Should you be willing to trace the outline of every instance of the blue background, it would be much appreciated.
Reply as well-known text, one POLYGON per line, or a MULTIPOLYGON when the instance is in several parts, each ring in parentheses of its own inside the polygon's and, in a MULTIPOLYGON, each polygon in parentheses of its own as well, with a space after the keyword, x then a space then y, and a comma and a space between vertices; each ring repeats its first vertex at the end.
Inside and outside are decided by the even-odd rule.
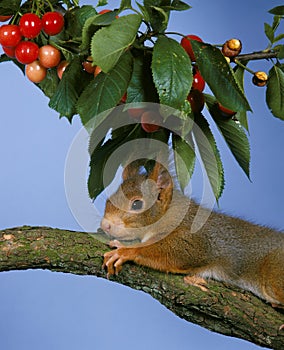
MULTIPOLYGON (((0 273, 0 348, 4 350, 99 349, 167 349, 257 349, 255 345, 235 339, 218 335, 180 319, 147 295, 96 277, 82 277, 45 271, 0 273)), ((24 225, 42 225, 77 230, 82 230, 68 208, 64 188, 64 165, 68 149, 81 124, 77 116, 71 126, 66 119, 58 120, 58 114, 47 107, 48 101, 35 86, 31 84, 12 63, 0 64, 1 87, 0 138, 0 229, 24 225)), ((226 186, 224 194, 220 201, 220 208, 227 213, 281 229, 284 227, 283 205, 283 182, 284 122, 272 117, 265 104, 265 88, 254 87, 248 74, 245 88, 254 113, 249 115, 250 135, 252 160, 251 165, 251 182, 247 179, 226 148, 223 140, 218 136, 218 143, 225 164, 226 186)), ((250 0, 239 0, 236 4, 229 1, 191 0, 192 10, 172 15, 170 29, 185 34, 195 34, 212 43, 221 43, 232 37, 239 37, 243 43, 243 52, 265 49, 267 43, 263 29, 263 21, 271 23, 273 17, 266 12, 276 5, 282 5, 282 1, 250 0)), ((256 70, 267 70, 268 65, 264 62, 253 62, 250 67, 256 70)), ((111 1, 109 7, 117 7, 117 2, 111 1)))

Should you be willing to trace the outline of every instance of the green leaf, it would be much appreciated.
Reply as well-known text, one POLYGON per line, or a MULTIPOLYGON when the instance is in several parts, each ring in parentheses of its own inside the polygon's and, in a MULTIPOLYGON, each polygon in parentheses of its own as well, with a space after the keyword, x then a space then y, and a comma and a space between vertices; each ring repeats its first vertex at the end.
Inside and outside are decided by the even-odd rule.
POLYGON ((92 77, 87 73, 82 70, 81 62, 78 57, 75 57, 73 61, 68 65, 57 88, 55 92, 51 98, 49 103, 49 107, 54 109, 59 112, 61 116, 66 116, 70 121, 75 113, 76 115, 76 103, 81 92, 89 82, 92 77))
POLYGON ((153 80, 151 68, 152 54, 146 52, 145 54, 139 56, 134 58, 133 72, 127 91, 127 103, 136 102, 159 102, 159 98, 153 80))
POLYGON ((55 92, 57 88, 60 81, 58 77, 56 69, 49 69, 48 71, 47 69, 47 74, 44 80, 38 84, 37 85, 43 92, 47 97, 51 98, 55 92))
MULTIPOLYGON (((242 67, 238 65, 237 65, 235 69, 234 68, 235 77, 238 83, 242 90, 244 90, 244 75, 245 69, 242 67)), ((241 124, 247 131, 248 129, 248 124, 247 115, 246 111, 239 111, 235 116, 241 124)), ((247 62, 242 62, 242 63, 245 67, 247 64, 247 62)))
POLYGON ((241 88, 237 82, 232 69, 219 49, 209 44, 203 43, 193 40, 190 41, 195 55, 198 67, 202 76, 219 102, 225 107, 235 111, 242 111, 251 110, 248 102, 241 88))
POLYGON ((189 93, 192 83, 192 72, 190 59, 183 48, 181 47, 179 43, 172 39, 164 36, 160 36, 155 44, 153 51, 152 69, 154 82, 160 98, 160 103, 179 109, 189 93))
POLYGON ((99 7, 100 6, 104 6, 108 4, 108 0, 98 0, 98 2, 97 6, 99 7))
POLYGON ((132 8, 131 1, 132 0, 121 0, 119 11, 121 12, 122 11, 125 9, 130 9, 132 8))
POLYGON ((110 26, 102 28, 95 33, 92 39, 91 47, 91 51, 94 63, 102 68, 103 72, 107 72, 111 70, 116 64, 121 56, 125 51, 134 41, 136 37, 137 31, 140 26, 142 19, 140 15, 134 14, 129 15, 118 18, 112 22, 110 26))
POLYGON ((143 6, 136 1, 136 4, 139 8, 142 14, 143 18, 146 22, 150 22, 150 14, 147 8, 148 7, 143 6))
POLYGON ((167 27, 169 18, 170 11, 165 8, 171 5, 171 1, 169 0, 144 0, 144 6, 147 12, 149 17, 149 21, 154 32, 158 32, 160 33, 164 31, 167 27))
POLYGON ((284 6, 277 6, 268 11, 269 13, 279 16, 284 16, 284 6))
POLYGON ((267 87, 266 94, 266 101, 269 108, 274 116, 284 120, 284 74, 283 70, 279 67, 275 65, 270 69, 269 74, 267 87))
POLYGON ((179 0, 173 0, 171 4, 168 6, 163 6, 163 9, 170 11, 170 10, 181 11, 187 10, 191 8, 191 6, 190 6, 184 2, 179 0))
POLYGON ((82 34, 82 30, 85 23, 88 18, 92 17, 97 14, 96 10, 92 6, 88 5, 85 5, 81 7, 76 7, 66 12, 65 17, 65 30, 68 35, 74 40, 74 38, 81 38, 82 34))
POLYGON ((204 168, 208 177, 211 187, 216 199, 218 200, 223 192, 224 186, 224 174, 223 167, 219 151, 217 147, 216 142, 208 124, 207 120, 201 115, 196 117, 196 123, 193 128, 194 139, 198 148, 201 159, 203 163, 204 168))
POLYGON ((166 29, 168 24, 169 18, 169 11, 163 9, 163 8, 155 6, 151 6, 152 10, 152 20, 153 18, 152 25, 154 30, 157 29, 155 30, 159 29, 159 32, 161 32, 166 29), (154 24, 155 22, 155 26, 154 24))
POLYGON ((281 34, 277 36, 274 38, 274 43, 275 43, 283 39, 284 39, 284 34, 281 34))
POLYGON ((272 43, 274 42, 274 31, 272 27, 267 23, 264 23, 264 25, 265 33, 269 41, 272 43))
POLYGON ((83 125, 86 125, 90 120, 94 118, 94 123, 93 127, 96 128, 105 119, 107 115, 101 113, 110 109, 116 106, 127 89, 127 87, 131 78, 133 63, 132 55, 127 51, 120 59, 115 67, 110 72, 106 74, 102 72, 93 80, 90 83, 80 96, 77 105, 77 110, 80 115, 83 125))
POLYGON ((8 15, 12 15, 19 11, 20 6, 21 2, 21 0, 1 0, 0 5, 0 15, 4 15, 4 16, 8 15))
POLYGON ((249 179, 250 153, 250 147, 248 139, 246 134, 243 128, 239 122, 232 119, 233 118, 225 119, 223 116, 218 107, 217 102, 215 99, 208 95, 205 95, 206 101, 209 111, 213 118, 218 128, 225 140, 232 153, 236 160, 249 179))
POLYGON ((195 154, 193 141, 191 135, 187 136, 187 141, 183 138, 176 134, 172 134, 172 142, 174 151, 175 163, 175 167, 177 175, 180 185, 182 192, 185 188, 187 186, 192 175, 194 170, 195 162, 196 158, 195 154))
POLYGON ((272 27, 274 31, 275 32, 279 25, 281 21, 281 17, 276 15, 273 17, 273 22, 272 27))
POLYGON ((279 45, 273 49, 275 49, 276 50, 277 48, 277 58, 281 60, 282 59, 284 59, 284 45, 279 45))
POLYGON ((88 18, 85 22, 82 31, 82 42, 80 46, 81 50, 85 50, 90 48, 91 39, 96 31, 102 26, 108 26, 115 20, 117 15, 119 11, 115 10, 117 11, 113 11, 102 14, 97 14, 93 16, 88 18))
MULTIPOLYGON (((121 146, 131 141, 143 138, 145 143, 145 148, 149 149, 149 151, 153 150, 153 147, 149 147, 152 139, 159 140, 166 143, 168 139, 168 133, 162 130, 157 135, 153 136, 153 134, 147 133, 142 130, 139 124, 127 125, 115 130, 112 134, 110 139, 104 141, 99 143, 98 146, 90 150, 91 156, 90 168, 90 173, 88 181, 88 186, 90 197, 94 200, 114 178, 116 171, 120 164, 121 160, 119 157, 114 157, 112 165, 111 169, 108 169, 107 175, 104 170, 106 163, 111 155, 121 146)), ((94 133, 91 135, 90 144, 92 145, 99 137, 95 129, 94 133)), ((128 154, 125 154, 125 159, 127 159, 128 154)), ((110 120, 109 124, 113 124, 110 120)), ((133 148, 129 151, 133 152, 133 148)))

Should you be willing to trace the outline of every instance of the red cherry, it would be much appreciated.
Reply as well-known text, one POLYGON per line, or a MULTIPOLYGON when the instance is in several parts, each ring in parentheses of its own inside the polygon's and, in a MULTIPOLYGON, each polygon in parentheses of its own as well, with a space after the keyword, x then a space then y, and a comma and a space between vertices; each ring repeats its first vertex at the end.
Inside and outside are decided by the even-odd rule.
POLYGON ((218 102, 218 107, 223 117, 229 118, 235 115, 236 113, 236 112, 229 109, 223 106, 219 103, 218 102))
POLYGON ((15 56, 15 47, 7 47, 3 46, 2 48, 5 54, 9 57, 14 58, 15 56))
POLYGON ((147 111, 143 113, 141 117, 141 126, 145 131, 150 133, 153 132, 158 131, 160 128, 161 120, 161 116, 157 112, 151 111, 147 111))
POLYGON ((21 38, 21 33, 19 27, 16 25, 2 25, 0 28, 0 44, 3 46, 10 47, 14 47, 20 42, 21 38))
POLYGON ((82 63, 83 67, 83 68, 87 73, 94 74, 96 67, 96 66, 92 64, 93 61, 92 56, 88 56, 84 62, 82 63))
POLYGON ((53 35, 59 34, 62 30, 64 26, 64 18, 62 14, 58 12, 54 11, 55 12, 48 12, 43 15, 42 20, 42 26, 45 33, 52 36, 53 35))
POLYGON ((194 89, 192 89, 187 98, 188 101, 190 102, 192 111, 194 113, 200 113, 202 110, 204 106, 204 96, 202 92, 198 90, 194 89))
POLYGON ((19 27, 22 35, 27 38, 31 39, 37 37, 39 34, 41 30, 42 26, 40 18, 35 14, 33 13, 25 13, 21 18, 19 22, 19 27))
POLYGON ((23 64, 27 64, 31 63, 37 59, 38 58, 39 50, 38 45, 33 42, 27 41, 22 41, 16 46, 15 51, 15 56, 18 61, 19 62, 23 64))
POLYGON ((193 78, 192 89, 194 89, 198 90, 202 92, 204 90, 205 86, 205 82, 199 71, 195 66, 193 69, 193 78))
POLYGON ((57 74, 60 80, 61 78, 62 80, 62 76, 66 68, 69 64, 69 62, 65 60, 64 60, 62 61, 61 61, 59 65, 57 67, 57 74))
POLYGON ((61 58, 61 54, 60 51, 51 45, 45 45, 41 47, 40 47, 38 55, 40 63, 45 67, 48 68, 56 67, 60 62, 61 58))
POLYGON ((13 17, 12 15, 7 15, 9 16, 0 16, 0 22, 5 22, 9 20, 9 19, 13 17))
POLYGON ((47 70, 46 68, 42 66, 38 60, 37 60, 33 62, 27 65, 26 64, 25 71, 26 75, 30 81, 35 82, 33 83, 38 83, 45 79, 47 70))
POLYGON ((191 60, 191 61, 195 62, 196 59, 195 58, 194 52, 193 52, 190 40, 187 39, 195 40, 201 42, 203 42, 203 40, 199 37, 195 35, 187 35, 186 37, 182 38, 181 43, 181 45, 185 50, 188 54, 191 60))

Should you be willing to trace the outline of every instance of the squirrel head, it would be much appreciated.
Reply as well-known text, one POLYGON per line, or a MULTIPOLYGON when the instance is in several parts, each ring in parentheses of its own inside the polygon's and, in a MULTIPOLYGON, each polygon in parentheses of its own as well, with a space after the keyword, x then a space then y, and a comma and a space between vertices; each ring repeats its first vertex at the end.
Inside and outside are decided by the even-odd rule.
POLYGON ((107 200, 105 210, 104 217, 101 222, 101 228, 109 235, 114 238, 122 240, 133 240, 138 239, 144 242, 149 234, 149 226, 161 219, 170 205, 172 199, 173 189, 173 182, 169 173, 159 162, 156 162, 149 174, 141 174, 138 161, 134 161, 127 166, 123 172, 123 182, 115 193, 107 200))

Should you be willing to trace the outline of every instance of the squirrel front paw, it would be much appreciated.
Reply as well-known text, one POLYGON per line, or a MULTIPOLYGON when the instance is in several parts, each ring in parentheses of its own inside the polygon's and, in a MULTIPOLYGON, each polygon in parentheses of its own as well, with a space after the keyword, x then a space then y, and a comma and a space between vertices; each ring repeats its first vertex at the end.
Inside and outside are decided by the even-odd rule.
POLYGON ((134 260, 133 249, 125 247, 118 241, 112 241, 111 245, 112 247, 116 247, 118 248, 104 254, 104 260, 102 268, 107 270, 107 278, 108 278, 112 275, 118 275, 118 273, 122 270, 122 266, 125 262, 130 260, 134 260))

